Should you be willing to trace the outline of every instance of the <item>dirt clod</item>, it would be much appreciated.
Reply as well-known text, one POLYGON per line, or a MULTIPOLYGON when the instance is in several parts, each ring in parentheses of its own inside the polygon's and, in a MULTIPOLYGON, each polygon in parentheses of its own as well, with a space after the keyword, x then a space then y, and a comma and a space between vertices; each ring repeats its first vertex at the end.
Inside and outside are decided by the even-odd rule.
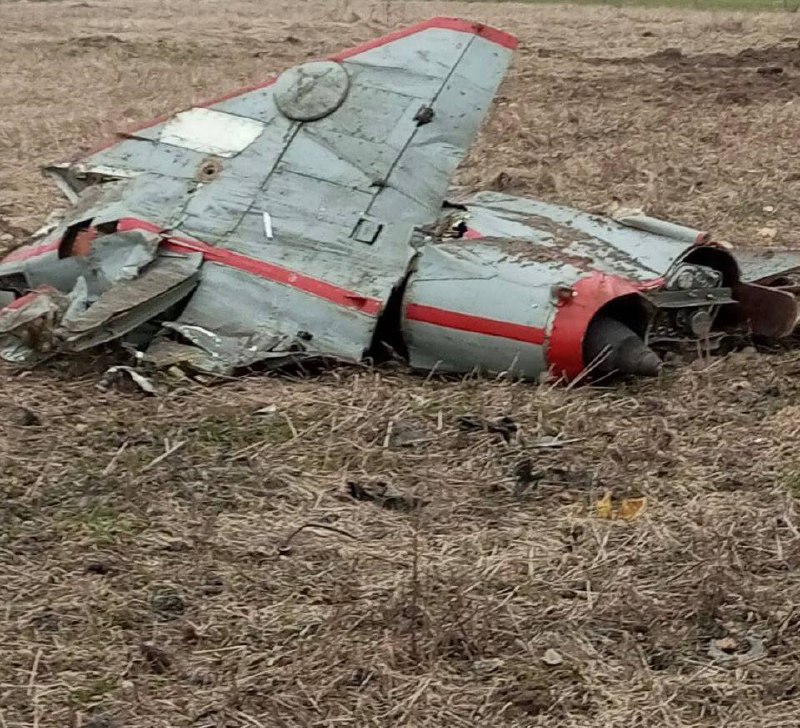
POLYGON ((201 587, 201 591, 208 596, 214 596, 224 592, 225 584, 223 578, 216 574, 210 574, 206 577, 205 582, 201 587))
POLYGON ((465 431, 479 432, 482 431, 499 435, 508 443, 518 431, 518 425, 510 416, 502 416, 494 419, 473 415, 465 415, 459 417, 457 421, 459 428, 465 431))
POLYGON ((179 616, 184 613, 186 607, 183 597, 176 591, 169 589, 165 589, 154 594, 151 601, 151 606, 154 613, 162 620, 170 620, 179 616))
POLYGON ((425 505, 426 501, 416 497, 393 492, 386 483, 381 482, 362 484, 352 481, 347 484, 349 496, 355 500, 374 503, 385 509, 392 511, 409 512, 417 509, 425 505))
POLYGON ((9 418, 12 424, 19 427, 36 427, 41 425, 41 419, 36 413, 29 409, 24 407, 14 407, 11 411, 9 418))
POLYGON ((92 559, 86 562, 85 569, 86 573, 98 575, 107 575, 113 572, 113 565, 111 561, 104 559, 92 559))
POLYGON ((140 643, 140 649, 141 655, 148 670, 156 674, 162 674, 168 671, 172 664, 173 660, 170 654, 165 650, 152 643, 140 643))

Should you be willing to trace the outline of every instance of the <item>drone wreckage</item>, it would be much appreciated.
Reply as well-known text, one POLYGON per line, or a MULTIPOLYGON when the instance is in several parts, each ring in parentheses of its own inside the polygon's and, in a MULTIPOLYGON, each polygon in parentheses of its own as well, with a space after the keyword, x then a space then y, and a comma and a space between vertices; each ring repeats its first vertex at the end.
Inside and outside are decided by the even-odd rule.
POLYGON ((80 351, 118 339, 153 366, 180 365, 200 371, 226 373, 264 361, 278 364, 309 356, 354 361, 399 355, 417 370, 506 372, 528 379, 578 377, 588 370, 653 376, 663 364, 659 352, 680 347, 711 347, 733 331, 779 339, 793 332, 799 313, 791 273, 800 268, 800 252, 733 252, 703 232, 638 214, 610 218, 492 191, 460 198, 450 179, 470 146, 511 59, 517 39, 502 31, 460 19, 436 18, 320 61, 303 63, 266 82, 131 130, 81 159, 46 168, 72 206, 64 216, 0 262, 0 357, 28 363, 49 352, 80 351))

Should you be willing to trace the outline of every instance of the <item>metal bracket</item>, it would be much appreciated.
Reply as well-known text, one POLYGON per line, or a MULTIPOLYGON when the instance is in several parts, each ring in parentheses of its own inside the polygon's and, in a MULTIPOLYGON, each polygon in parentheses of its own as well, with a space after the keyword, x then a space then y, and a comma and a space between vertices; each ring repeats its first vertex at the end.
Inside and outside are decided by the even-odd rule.
POLYGON ((736 303, 730 288, 706 288, 685 290, 649 292, 642 293, 643 297, 654 306, 659 309, 672 309, 705 307, 736 303))

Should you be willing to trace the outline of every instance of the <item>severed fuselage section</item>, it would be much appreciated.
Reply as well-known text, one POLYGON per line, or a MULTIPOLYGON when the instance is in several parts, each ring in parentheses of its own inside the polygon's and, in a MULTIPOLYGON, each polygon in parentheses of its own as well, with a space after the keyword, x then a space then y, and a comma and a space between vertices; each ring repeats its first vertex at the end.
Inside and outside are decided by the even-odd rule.
POLYGON ((324 60, 302 64, 269 81, 132 130, 82 158, 46 169, 72 205, 60 219, 0 262, 0 357, 26 363, 53 351, 81 351, 116 339, 153 366, 179 365, 224 374, 265 361, 278 364, 304 357, 327 357, 348 361, 399 355, 419 370, 506 372, 535 380, 545 375, 573 379, 588 373, 656 374, 666 351, 714 349, 725 336, 744 332, 777 339, 794 331, 798 313, 792 272, 800 268, 800 254, 733 252, 703 232, 633 213, 606 217, 498 193, 463 196, 451 188, 451 177, 468 150, 511 59, 516 40, 502 31, 458 19, 436 18, 324 60))

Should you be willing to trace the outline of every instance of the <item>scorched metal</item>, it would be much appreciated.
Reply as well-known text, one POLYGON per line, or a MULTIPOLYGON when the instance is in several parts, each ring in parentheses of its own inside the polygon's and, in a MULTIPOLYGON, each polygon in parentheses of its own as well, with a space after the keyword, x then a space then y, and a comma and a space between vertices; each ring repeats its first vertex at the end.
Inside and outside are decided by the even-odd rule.
POLYGON ((87 156, 46 169, 72 205, 62 218, 0 262, 0 354, 20 363, 52 351, 79 351, 118 339, 156 366, 179 364, 206 371, 228 372, 267 360, 278 363, 312 355, 353 361, 399 354, 415 368, 453 372, 506 372, 533 379, 545 374, 572 379, 587 371, 654 375, 661 367, 660 351, 678 346, 711 346, 733 330, 780 338, 794 330, 798 308, 787 276, 800 265, 795 254, 735 256, 705 233, 637 214, 604 217, 493 192, 461 198, 450 180, 473 140, 512 56, 517 40, 503 31, 458 19, 436 18, 323 60, 301 64, 266 82, 130 130, 87 156))

